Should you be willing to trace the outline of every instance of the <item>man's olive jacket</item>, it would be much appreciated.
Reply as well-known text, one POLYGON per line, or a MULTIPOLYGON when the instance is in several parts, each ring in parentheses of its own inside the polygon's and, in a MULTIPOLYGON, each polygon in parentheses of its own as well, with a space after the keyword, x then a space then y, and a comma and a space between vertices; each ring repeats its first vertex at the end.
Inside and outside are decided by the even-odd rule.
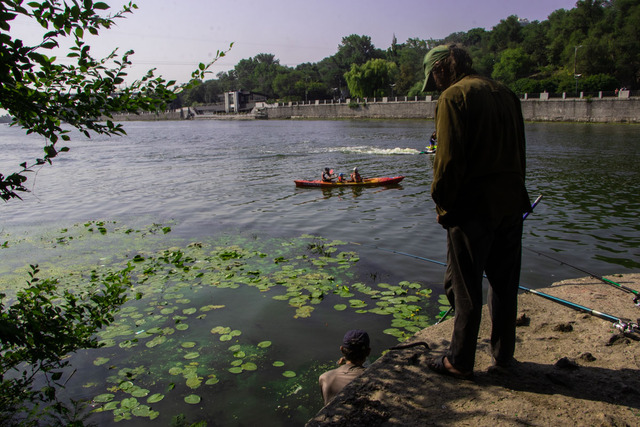
POLYGON ((525 187, 526 153, 524 125, 520 101, 514 93, 502 84, 478 75, 469 75, 462 78, 446 89, 438 99, 435 115, 437 138, 437 151, 434 161, 434 177, 431 188, 432 197, 435 202, 440 223, 445 226, 454 225, 465 218, 480 217, 490 220, 497 219, 509 214, 522 213, 530 210, 530 201, 525 187))

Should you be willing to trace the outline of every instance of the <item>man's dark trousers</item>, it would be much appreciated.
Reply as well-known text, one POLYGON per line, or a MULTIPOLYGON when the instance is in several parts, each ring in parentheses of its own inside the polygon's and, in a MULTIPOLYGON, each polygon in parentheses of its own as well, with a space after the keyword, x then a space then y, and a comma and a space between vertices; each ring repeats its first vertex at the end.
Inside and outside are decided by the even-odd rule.
POLYGON ((517 314, 517 299, 521 262, 521 245, 523 222, 521 214, 511 214, 496 220, 477 218, 463 220, 447 228, 447 269, 445 275, 445 292, 455 310, 454 329, 452 340, 447 358, 459 371, 471 372, 474 368, 476 347, 482 308, 482 289, 483 273, 486 273, 489 283, 488 304, 492 321, 491 340, 491 352, 496 364, 507 363, 513 358, 515 347, 515 325, 517 314))

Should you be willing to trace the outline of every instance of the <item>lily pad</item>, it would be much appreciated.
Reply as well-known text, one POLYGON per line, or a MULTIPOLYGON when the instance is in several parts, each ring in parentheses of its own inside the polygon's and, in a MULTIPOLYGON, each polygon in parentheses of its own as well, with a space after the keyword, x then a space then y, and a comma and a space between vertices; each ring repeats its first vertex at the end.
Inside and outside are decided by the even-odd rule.
POLYGON ((186 341, 188 342, 184 342, 180 345, 184 348, 193 348, 196 344, 197 343, 190 341, 186 341))
POLYGON ((282 373, 283 376, 288 378, 292 378, 296 376, 296 373, 293 371, 286 371, 282 373))
POLYGON ((334 309, 338 311, 342 311, 346 309, 347 307, 347 305, 345 304, 336 304, 335 306, 334 304, 334 309))
POLYGON ((148 397, 147 402, 148 403, 156 403, 160 401, 164 398, 164 395, 159 393, 155 393, 148 397))
POLYGON ((176 366, 169 369, 169 374, 172 375, 178 375, 182 373, 184 368, 176 366))
POLYGON ((201 397, 197 395, 193 394, 187 395, 184 399, 185 402, 191 404, 196 404, 200 403, 201 399, 201 397))
POLYGON ((135 397, 145 397, 149 394, 149 390, 141 388, 136 388, 135 390, 131 391, 131 395, 135 397))
POLYGON ((237 374, 241 373, 243 371, 242 367, 236 366, 232 367, 227 370, 232 373, 237 374))
POLYGON ((139 405, 139 403, 135 397, 131 397, 133 398, 126 398, 121 401, 121 406, 122 408, 126 408, 131 410, 139 405))
POLYGON ((167 340, 166 336, 162 335, 160 335, 155 337, 150 341, 146 342, 146 347, 151 348, 152 348, 163 343, 167 340))
POLYGON ((243 370, 252 371, 257 370, 257 366, 256 364, 251 362, 248 362, 241 365, 241 366, 243 370))
POLYGON ((130 381, 124 381, 119 384, 119 388, 124 391, 127 392, 134 387, 133 383, 130 381))
POLYGON ((275 367, 281 367, 285 365, 285 363, 281 361, 274 361, 272 365, 275 367))
POLYGON ((99 366, 104 364, 108 362, 109 360, 109 358, 103 357, 99 357, 95 359, 93 363, 94 365, 99 366))
POLYGON ((199 377, 195 376, 187 379, 186 384, 189 388, 194 389, 198 388, 201 384, 202 383, 202 379, 199 377))
POLYGON ((270 341, 263 341, 259 343, 256 345, 260 348, 266 348, 271 346, 272 342, 270 341))
POLYGON ((185 360, 186 359, 194 359, 200 356, 201 355, 197 352, 191 352, 184 355, 185 360))
POLYGON ((150 417, 152 411, 150 407, 146 405, 140 405, 131 410, 132 415, 140 417, 150 417))
POLYGON ((99 403, 104 403, 112 401, 115 396, 114 394, 106 393, 97 396, 93 398, 93 401, 99 403))
POLYGON ((227 334, 232 330, 228 327, 218 326, 213 328, 212 328, 210 332, 213 334, 227 334))
POLYGON ((201 307, 200 310, 206 312, 206 311, 210 311, 216 309, 224 308, 226 306, 222 305, 208 305, 201 307))

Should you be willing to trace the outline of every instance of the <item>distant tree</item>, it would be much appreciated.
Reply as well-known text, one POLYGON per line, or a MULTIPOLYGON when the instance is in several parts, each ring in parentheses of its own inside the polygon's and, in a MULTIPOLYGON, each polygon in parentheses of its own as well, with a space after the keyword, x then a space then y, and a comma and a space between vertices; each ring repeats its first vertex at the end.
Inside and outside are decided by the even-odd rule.
POLYGON ((307 89, 306 84, 305 73, 298 70, 286 69, 288 70, 283 71, 276 76, 273 82, 273 88, 277 98, 286 101, 296 101, 303 100, 307 89))
POLYGON ((507 84, 514 82, 518 79, 530 75, 532 66, 532 61, 523 48, 513 48, 502 51, 499 61, 495 65, 491 77, 507 84))
POLYGON ((353 34, 342 38, 342 42, 338 47, 338 51, 335 56, 337 62, 342 69, 349 69, 354 64, 361 65, 372 59, 384 58, 384 53, 381 49, 376 49, 369 36, 362 36, 353 34))
POLYGON ((216 76, 219 83, 223 92, 227 92, 239 89, 238 83, 238 79, 236 69, 226 72, 219 72, 216 76))
POLYGON ((447 36, 442 42, 447 44, 450 43, 454 43, 462 45, 468 48, 474 46, 482 45, 489 34, 487 31, 482 28, 474 28, 466 32, 459 32, 453 33, 447 36))
POLYGON ((546 50, 548 63, 557 65, 561 63, 562 53, 567 45, 571 32, 565 23, 568 18, 568 11, 564 9, 560 9, 551 13, 548 18, 548 28, 546 33, 549 40, 546 50))
POLYGON ((512 15, 505 19, 500 21, 500 23, 493 28, 490 35, 490 49, 494 51, 500 51, 509 48, 518 46, 523 41, 522 26, 517 16, 512 15))
POLYGON ((404 44, 397 46, 397 58, 398 72, 396 80, 395 93, 398 95, 408 95, 410 90, 418 81, 422 81, 424 76, 423 61, 425 54, 429 51, 430 41, 409 38, 404 44))
POLYGON ((383 59, 372 59, 361 65, 353 64, 350 71, 344 74, 347 82, 350 92, 353 97, 381 97, 390 94, 397 72, 397 67, 395 63, 387 61, 383 59))
POLYGON ((218 102, 220 96, 225 92, 222 87, 222 84, 219 80, 211 79, 193 86, 189 90, 184 92, 183 101, 185 106, 189 106, 207 104, 214 104, 218 102))
POLYGON ((538 21, 533 21, 522 28, 523 41, 521 45, 524 50, 529 56, 530 59, 536 67, 543 67, 548 65, 547 47, 549 43, 549 39, 547 35, 549 26, 547 22, 543 23, 539 23, 538 21))
POLYGON ((252 58, 240 60, 234 68, 237 79, 237 87, 233 90, 246 90, 261 93, 270 98, 275 98, 275 92, 273 88, 273 82, 277 75, 282 71, 284 67, 280 65, 279 61, 273 54, 261 53, 252 58))

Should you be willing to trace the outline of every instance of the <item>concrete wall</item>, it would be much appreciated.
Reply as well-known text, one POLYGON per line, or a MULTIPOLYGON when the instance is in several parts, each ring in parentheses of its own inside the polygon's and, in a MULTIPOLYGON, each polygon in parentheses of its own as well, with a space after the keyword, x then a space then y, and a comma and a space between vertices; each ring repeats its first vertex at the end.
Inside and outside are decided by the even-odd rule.
POLYGON ((265 108, 261 111, 265 112, 268 119, 286 119, 295 118, 322 119, 357 119, 366 118, 389 119, 433 118, 435 110, 435 102, 416 101, 398 102, 355 102, 329 104, 299 104, 293 103, 265 108))
MULTIPOLYGON (((430 101, 366 102, 361 100, 348 102, 325 104, 321 103, 301 104, 293 103, 274 105, 264 104, 260 110, 270 119, 365 119, 369 118, 384 119, 421 119, 434 117, 436 101, 430 101)), ((640 98, 622 98, 584 98, 568 99, 558 98, 536 99, 526 99, 522 100, 523 117, 528 121, 559 121, 640 123, 640 98)))
MULTIPOLYGON (((198 115, 194 118, 205 119, 369 119, 434 119, 436 101, 432 101, 430 97, 418 99, 414 99, 402 97, 391 101, 385 98, 374 100, 349 100, 340 102, 322 101, 313 101, 309 103, 294 103, 274 104, 258 103, 251 114, 198 115)), ((526 98, 521 101, 523 114, 526 121, 606 122, 631 123, 640 123, 640 97, 623 96, 603 98, 552 98, 543 93, 537 98, 526 98)), ((115 121, 135 121, 176 120, 188 118, 187 111, 177 111, 162 113, 145 113, 138 115, 114 115, 115 121)))
POLYGON ((594 98, 570 99, 552 98, 547 100, 522 100, 523 117, 530 121, 566 121, 589 122, 607 122, 640 123, 640 98, 594 98))
POLYGON ((150 121, 173 120, 179 120, 184 118, 179 110, 175 111, 160 113, 152 113, 130 114, 114 114, 112 120, 116 122, 129 121, 150 121))

